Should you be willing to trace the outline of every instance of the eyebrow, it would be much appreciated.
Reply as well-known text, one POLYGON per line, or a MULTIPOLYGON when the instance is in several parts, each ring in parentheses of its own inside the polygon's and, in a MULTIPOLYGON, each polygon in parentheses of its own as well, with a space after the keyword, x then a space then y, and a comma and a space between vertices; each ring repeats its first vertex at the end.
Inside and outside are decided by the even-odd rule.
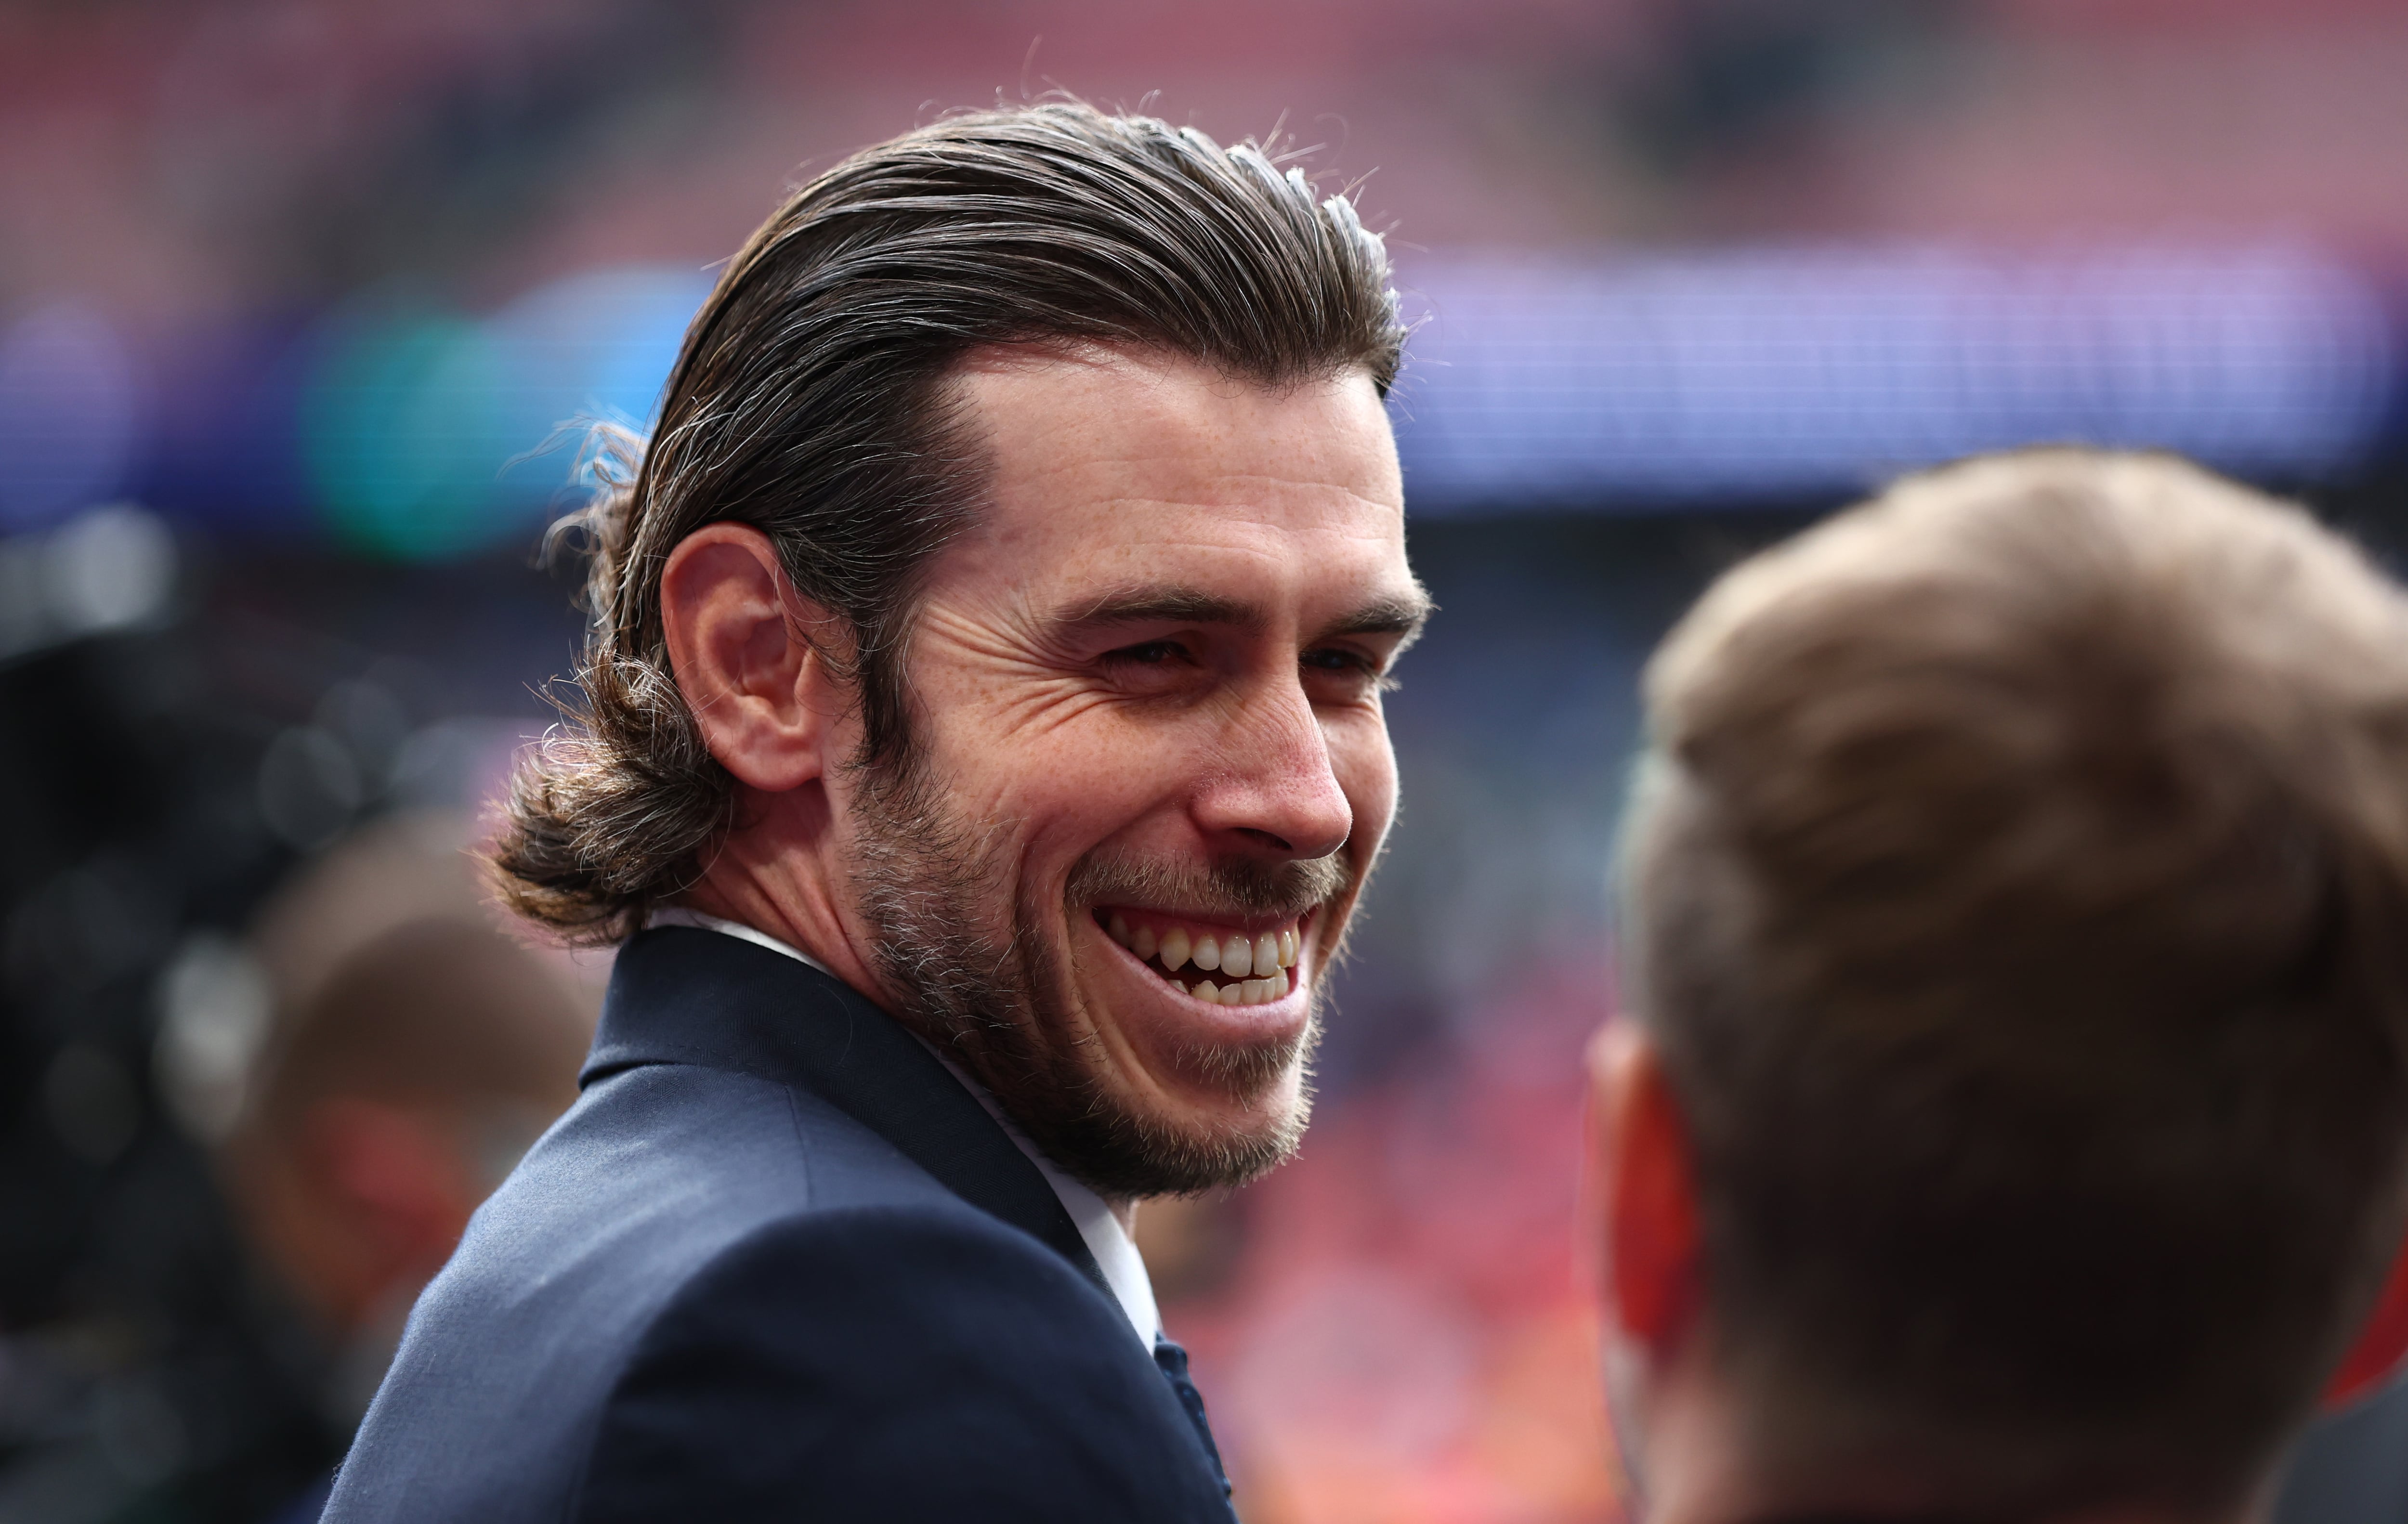
POLYGON ((1254 634, 1267 623, 1259 605, 1189 587, 1165 584, 1119 589, 1082 604, 1067 605, 1057 610, 1051 620, 1058 628, 1094 629, 1144 623, 1196 623, 1230 625, 1254 634))
POLYGON ((1417 581, 1409 595, 1393 595, 1377 599, 1338 620, 1322 632, 1321 638, 1352 634, 1397 634, 1404 637, 1398 651, 1417 639, 1436 605, 1417 581))
MULTIPOLYGON (((1057 630, 1093 629, 1148 623, 1184 623, 1226 625, 1250 634, 1260 632, 1268 623, 1260 605, 1182 585, 1155 584, 1121 589, 1056 610, 1051 621, 1057 630)), ((1416 581, 1409 594, 1382 595, 1332 621, 1316 633, 1316 640, 1346 635, 1399 634, 1407 645, 1417 636, 1435 605, 1416 581)))

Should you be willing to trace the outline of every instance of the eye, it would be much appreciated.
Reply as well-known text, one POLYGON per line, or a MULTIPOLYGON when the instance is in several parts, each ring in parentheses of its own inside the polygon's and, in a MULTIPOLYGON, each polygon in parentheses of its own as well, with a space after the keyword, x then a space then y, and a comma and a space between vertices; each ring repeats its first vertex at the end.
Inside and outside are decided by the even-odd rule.
POLYGON ((1100 659, 1107 665, 1149 666, 1161 666, 1190 660, 1189 652, 1179 641, 1164 639, 1145 642, 1106 652, 1100 659))
POLYGON ((1350 694, 1375 691, 1386 691, 1395 685, 1383 673, 1380 662, 1362 652, 1342 648, 1319 648, 1304 651, 1298 660, 1308 675, 1325 688, 1336 687, 1350 694))

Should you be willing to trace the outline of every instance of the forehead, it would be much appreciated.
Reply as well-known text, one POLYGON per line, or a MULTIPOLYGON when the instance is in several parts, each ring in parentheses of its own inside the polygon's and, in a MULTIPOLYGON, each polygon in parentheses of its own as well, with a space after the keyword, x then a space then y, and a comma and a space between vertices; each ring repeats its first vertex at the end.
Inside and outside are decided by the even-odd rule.
POLYGON ((988 457, 987 504, 977 526, 942 559, 958 575, 985 570, 1055 586, 1079 578, 1158 575, 1171 557, 1183 576, 1203 577, 1240 561, 1269 562, 1307 580, 1383 585, 1406 581, 1401 484, 1390 429, 1370 377, 1359 372, 1273 389, 1180 359, 1105 350, 980 353, 954 377, 955 397, 988 457))

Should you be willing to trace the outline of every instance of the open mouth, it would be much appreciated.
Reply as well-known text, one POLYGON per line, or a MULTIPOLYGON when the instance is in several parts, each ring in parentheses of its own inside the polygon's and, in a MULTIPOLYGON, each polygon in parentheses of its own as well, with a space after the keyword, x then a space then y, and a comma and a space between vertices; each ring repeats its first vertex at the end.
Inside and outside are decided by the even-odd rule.
POLYGON ((1125 909, 1096 910, 1097 925, 1145 966, 1183 993, 1211 1004, 1255 1005, 1281 1000, 1293 990, 1304 926, 1311 916, 1251 931, 1199 926, 1157 913, 1125 909))

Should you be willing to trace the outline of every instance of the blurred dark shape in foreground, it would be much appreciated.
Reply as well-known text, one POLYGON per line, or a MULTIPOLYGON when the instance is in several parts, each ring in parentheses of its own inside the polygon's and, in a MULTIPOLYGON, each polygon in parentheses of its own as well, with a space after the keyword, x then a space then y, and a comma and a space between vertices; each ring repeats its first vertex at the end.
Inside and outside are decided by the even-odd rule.
POLYGON ((162 1001, 186 1008, 185 1040, 159 1046, 160 1069, 232 1072, 266 1015, 266 991, 235 950, 234 933, 292 855, 261 817, 254 784, 272 720, 229 702, 178 624, 176 548, 158 521, 129 509, 101 509, 50 534, 0 545, 9 596, 0 689, 0 910, 7 927, 0 999, 0 1516, 41 1519, 105 1518, 146 1506, 161 1517, 255 1518, 322 1465, 334 1440, 306 1403, 299 1332, 261 1297, 212 1184, 206 1149, 165 1106, 152 1059, 162 1001))
MULTIPOLYGON (((316 1406, 331 1432, 349 1434, 373 1397, 420 1290, 453 1250, 472 1213, 573 1097, 593 1019, 557 969, 497 930, 479 901, 458 823, 440 817, 386 820, 310 868, 264 913, 254 942, 278 992, 279 1019, 252 1068, 242 1115, 218 1149, 221 1168, 252 1250, 298 1304, 321 1355, 316 1406)), ((312 1519, 324 1500, 322 1481, 279 1517, 312 1519)))
POLYGON ((396 817, 319 859, 359 824, 420 802, 457 798, 476 741, 443 722, 423 676, 312 633, 198 609, 190 552, 150 514, 122 505, 88 511, 48 534, 0 541, 0 1519, 251 1521, 274 1517, 333 1464, 375 1376, 379 1321, 395 1324, 467 1212, 572 1090, 591 1000, 481 919, 459 828, 396 817), (276 887, 314 858, 312 872, 246 937, 276 887))

